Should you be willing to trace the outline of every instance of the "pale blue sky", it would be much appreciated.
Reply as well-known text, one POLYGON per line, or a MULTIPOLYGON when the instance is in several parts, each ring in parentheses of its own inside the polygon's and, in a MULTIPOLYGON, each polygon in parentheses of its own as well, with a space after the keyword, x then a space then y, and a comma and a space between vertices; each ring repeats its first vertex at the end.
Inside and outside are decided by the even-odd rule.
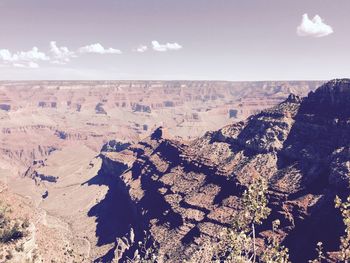
POLYGON ((350 0, 312 0, 306 1, 254 0, 176 0, 69 0, 52 1, 48 0, 0 0, 0 51, 3 55, 0 59, 0 79, 176 79, 243 80, 328 79, 338 77, 350 77, 350 15, 350 0), (296 30, 306 12, 311 20, 316 15, 320 16, 324 23, 332 28, 333 32, 321 38, 315 35, 299 36, 296 30), (59 49, 60 55, 52 53, 50 45, 50 41, 55 41, 58 48, 65 46, 70 50, 63 55, 63 50, 59 49), (40 59, 31 57, 31 53, 16 53, 31 50, 37 46, 40 59), (91 48, 81 48, 97 43, 102 46, 92 48, 94 53, 88 52, 91 48), (142 46, 148 46, 147 50, 141 54, 135 50, 142 46), (4 50, 8 50, 12 56, 4 60, 4 50), (153 46, 151 41, 158 41, 159 46, 153 46))

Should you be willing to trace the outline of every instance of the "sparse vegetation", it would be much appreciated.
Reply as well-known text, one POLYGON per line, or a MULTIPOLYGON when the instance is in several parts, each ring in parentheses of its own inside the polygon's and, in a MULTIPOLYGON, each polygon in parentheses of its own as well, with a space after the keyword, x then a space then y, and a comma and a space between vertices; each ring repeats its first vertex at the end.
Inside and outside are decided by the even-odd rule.
POLYGON ((4 257, 8 260, 9 260, 13 258, 13 255, 11 251, 10 250, 6 253, 8 254, 4 257))
POLYGON ((189 259, 185 261, 185 263, 204 262, 217 262, 219 261, 218 250, 218 245, 215 241, 214 243, 208 236, 202 243, 197 246, 196 250, 192 253, 190 258, 189 259))
POLYGON ((19 239, 23 237, 24 235, 24 234, 19 227, 19 225, 20 224, 16 223, 11 227, 12 226, 5 226, 5 228, 0 230, 0 242, 5 243, 19 239))

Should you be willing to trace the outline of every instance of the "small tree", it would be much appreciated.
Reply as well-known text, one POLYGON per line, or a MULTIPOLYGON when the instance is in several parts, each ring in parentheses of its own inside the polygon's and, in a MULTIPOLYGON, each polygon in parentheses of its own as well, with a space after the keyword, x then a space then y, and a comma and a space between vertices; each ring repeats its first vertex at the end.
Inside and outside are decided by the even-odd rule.
POLYGON ((322 263, 326 258, 323 252, 323 244, 322 242, 318 242, 317 245, 316 251, 318 256, 317 255, 317 259, 311 260, 309 260, 309 263, 322 263))
POLYGON ((257 180, 255 177, 253 181, 244 192, 241 199, 241 210, 237 214, 231 228, 227 230, 227 237, 224 241, 222 256, 227 262, 256 262, 257 258, 256 237, 256 225, 262 224, 263 220, 267 218, 271 210, 267 207, 268 201, 266 195, 268 188, 267 182, 264 178, 260 177, 257 180))
POLYGON ((287 263, 289 262, 289 258, 288 249, 281 245, 277 237, 277 231, 280 224, 280 220, 274 220, 272 224, 272 237, 270 237, 268 241, 268 245, 262 254, 261 258, 261 262, 270 263, 287 263))
POLYGON ((348 196, 346 201, 342 201, 338 196, 336 196, 335 201, 335 207, 340 209, 345 227, 345 233, 340 239, 340 246, 341 258, 344 262, 348 263, 350 260, 350 196, 348 196))
POLYGON ((263 221, 262 220, 266 219, 270 213, 270 209, 267 207, 268 203, 267 196, 266 198, 266 193, 268 189, 268 185, 265 179, 261 177, 249 185, 248 189, 244 193, 242 199, 244 210, 242 214, 243 216, 243 222, 246 222, 246 227, 251 226, 253 241, 253 262, 256 262, 256 238, 255 225, 261 225, 263 221))
POLYGON ((129 263, 157 263, 160 258, 160 256, 157 249, 155 248, 157 247, 155 242, 150 236, 149 237, 145 231, 145 237, 143 241, 139 241, 138 243, 138 247, 139 249, 135 251, 133 258, 127 258, 126 262, 129 263))

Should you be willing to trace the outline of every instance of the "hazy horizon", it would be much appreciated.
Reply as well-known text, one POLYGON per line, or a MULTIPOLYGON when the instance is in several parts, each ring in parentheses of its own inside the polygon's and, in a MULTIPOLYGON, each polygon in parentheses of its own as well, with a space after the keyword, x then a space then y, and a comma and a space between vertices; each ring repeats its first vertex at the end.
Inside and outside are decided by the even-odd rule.
POLYGON ((236 83, 245 82, 305 82, 327 82, 336 79, 349 79, 347 78, 333 78, 331 79, 277 79, 255 80, 236 80, 214 79, 0 79, 0 82, 61 82, 59 81, 66 82, 105 82, 103 81, 110 82, 119 82, 117 81, 126 82, 131 81, 140 82, 197 82, 238 82, 236 83))

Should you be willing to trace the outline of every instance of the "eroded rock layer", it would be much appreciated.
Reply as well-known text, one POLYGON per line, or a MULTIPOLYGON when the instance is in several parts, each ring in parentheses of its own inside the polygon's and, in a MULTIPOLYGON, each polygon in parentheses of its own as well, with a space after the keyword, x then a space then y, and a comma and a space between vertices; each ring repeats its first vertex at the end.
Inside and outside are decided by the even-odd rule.
POLYGON ((166 126, 174 136, 179 136, 185 139, 192 139, 202 135, 209 130, 214 130, 232 121, 242 120, 258 110, 275 105, 280 102, 292 91, 298 94, 305 94, 316 87, 319 82, 235 82, 213 81, 16 81, 0 81, 0 176, 23 174, 34 160, 43 160, 54 151, 60 150, 77 142, 86 146, 98 153, 102 145, 112 138, 120 140, 135 142, 149 135, 152 130, 161 125, 166 126))

